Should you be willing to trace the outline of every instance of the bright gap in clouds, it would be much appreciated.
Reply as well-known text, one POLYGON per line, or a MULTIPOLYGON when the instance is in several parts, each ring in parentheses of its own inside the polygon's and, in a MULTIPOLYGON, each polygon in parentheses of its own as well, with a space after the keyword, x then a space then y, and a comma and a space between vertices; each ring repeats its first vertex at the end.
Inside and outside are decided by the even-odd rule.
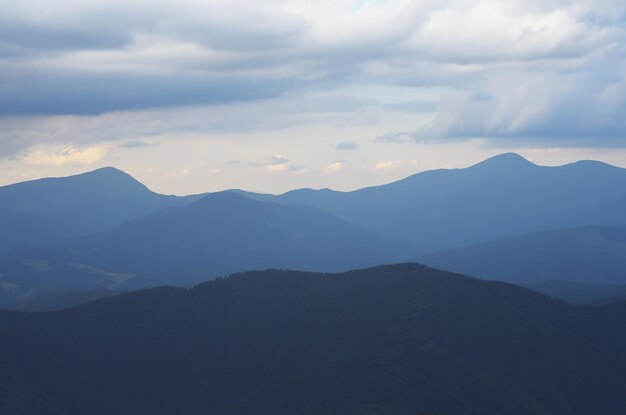
POLYGON ((130 172, 159 192, 188 193, 237 187, 275 193, 298 187, 328 187, 345 190, 396 180, 417 171, 442 167, 463 167, 503 151, 516 151, 538 163, 554 165, 592 157, 626 167, 626 63, 624 57, 626 6, 613 1, 303 1, 283 0, 256 2, 250 0, 161 2, 104 0, 19 2, 0 0, 0 184, 38 177, 66 175, 110 164, 130 172))

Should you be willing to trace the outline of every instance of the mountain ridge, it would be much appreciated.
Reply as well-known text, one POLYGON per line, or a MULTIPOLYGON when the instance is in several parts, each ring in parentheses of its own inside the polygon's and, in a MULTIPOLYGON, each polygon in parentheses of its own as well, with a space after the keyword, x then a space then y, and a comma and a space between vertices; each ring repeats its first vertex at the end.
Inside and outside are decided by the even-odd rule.
POLYGON ((626 401, 623 391, 626 377, 626 338, 622 331, 626 310, 622 305, 607 307, 577 307, 510 284, 482 281, 409 263, 332 274, 320 274, 274 270, 244 273, 198 285, 191 289, 164 287, 115 296, 57 312, 28 314, 0 312, 0 327, 8 340, 0 343, 0 354, 12 364, 0 359, 0 388, 9 378, 18 392, 41 398, 43 402, 63 412, 71 401, 73 411, 98 415, 111 413, 166 414, 176 410, 190 415, 206 413, 225 415, 292 413, 311 415, 320 413, 413 415, 420 412, 447 415, 546 414, 581 415, 590 413, 621 414, 626 401))
POLYGON ((158 194, 153 192, 130 175, 114 167, 106 167, 72 176, 38 179, 0 187, 0 206, 18 212, 45 217, 90 231, 100 231, 111 228, 125 221, 135 219, 169 206, 181 206, 198 199, 201 195, 193 195, 182 197, 158 194))
POLYGON ((416 241, 443 249, 457 247, 537 231, 585 225, 608 224, 626 224, 626 207, 621 208, 626 196, 626 169, 599 162, 572 163, 555 167, 538 166, 512 153, 493 157, 467 168, 431 170, 415 174, 388 184, 364 188, 349 192, 321 191, 300 189, 269 198, 265 194, 262 199, 296 205, 310 205, 374 231, 405 240, 416 241), (614 223, 600 223, 605 218, 603 205, 611 200, 619 202, 613 209, 614 223))
POLYGON ((0 293, 0 303, 11 304, 24 295, 40 295, 43 289, 53 291, 73 289, 134 289, 163 284, 184 285, 209 278, 240 271, 278 267, 314 271, 337 271, 405 260, 425 248, 379 235, 309 206, 292 206, 254 200, 229 192, 209 194, 186 206, 170 207, 135 220, 126 222, 108 231, 83 236, 60 243, 25 251, 0 262, 2 281, 12 288, 0 293))
POLYGON ((483 278, 507 281, 515 283, 530 283, 551 280, 566 280, 572 282, 626 285, 626 226, 584 226, 532 233, 524 235, 496 240, 460 248, 436 252, 418 257, 419 260, 430 265, 483 278))

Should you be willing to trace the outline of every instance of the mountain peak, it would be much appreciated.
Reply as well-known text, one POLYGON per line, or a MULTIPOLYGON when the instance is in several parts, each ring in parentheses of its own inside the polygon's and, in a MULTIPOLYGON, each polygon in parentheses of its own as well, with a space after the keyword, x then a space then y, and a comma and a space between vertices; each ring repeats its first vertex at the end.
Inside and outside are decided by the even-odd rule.
POLYGON ((98 174, 123 174, 125 175, 128 174, 121 170, 111 166, 104 166, 106 167, 99 168, 87 173, 98 174))
POLYGON ((111 191, 116 192, 125 189, 139 189, 142 191, 149 191, 146 186, 141 183, 128 173, 113 167, 108 166, 88 172, 56 180, 69 180, 75 183, 83 183, 86 185, 96 186, 101 191, 111 191))
POLYGON ((526 167, 537 166, 535 164, 529 161, 517 153, 513 153, 509 152, 494 156, 472 166, 472 168, 494 168, 498 169, 515 168, 521 168, 526 167))
POLYGON ((91 171, 76 175, 79 176, 93 177, 114 178, 122 178, 126 179, 131 178, 132 180, 136 180, 132 176, 125 172, 121 170, 111 166, 108 166, 100 168, 91 171))
POLYGON ((596 160, 580 160, 575 162, 567 164, 562 167, 579 168, 585 168, 606 169, 622 169, 621 167, 609 164, 605 162, 596 160))
POLYGON ((246 196, 232 191, 219 191, 217 192, 209 193, 203 196, 194 203, 196 205, 200 205, 208 203, 222 202, 244 203, 247 201, 254 200, 246 196))
POLYGON ((220 192, 209 193, 203 196, 188 206, 189 211, 196 211, 206 212, 206 209, 215 209, 219 210, 223 209, 232 210, 253 208, 264 202, 230 191, 218 191, 220 192))

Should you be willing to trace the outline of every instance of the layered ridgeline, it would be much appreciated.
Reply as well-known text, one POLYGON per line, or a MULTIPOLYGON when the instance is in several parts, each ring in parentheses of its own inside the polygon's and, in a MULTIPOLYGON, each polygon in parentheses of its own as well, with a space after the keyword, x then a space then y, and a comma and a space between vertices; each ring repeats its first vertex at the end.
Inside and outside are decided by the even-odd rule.
POLYGON ((5 254, 17 248, 30 247, 47 244, 87 233, 84 229, 55 219, 40 215, 16 211, 0 206, 0 255, 5 254))
POLYGON ((430 265, 474 276, 518 283, 525 283, 556 280, 598 284, 616 284, 626 286, 626 226, 588 226, 583 227, 542 232, 492 241, 476 245, 419 256, 420 260, 430 265))
POLYGON ((482 277, 520 282, 556 280, 611 284, 625 284, 623 244, 590 230, 600 225, 626 225, 626 170, 590 160, 559 167, 539 167, 514 154, 504 154, 465 169, 427 171, 387 185, 347 192, 296 190, 277 197, 237 191, 207 195, 179 197, 156 194, 125 173, 109 168, 66 178, 36 180, 0 188, 0 304, 20 302, 50 291, 119 289, 126 290, 162 284, 180 285, 235 271, 272 267, 322 271, 334 271, 412 259, 482 277), (430 247, 453 247, 501 237, 521 237, 520 244, 508 240, 426 256, 430 247), (538 237, 528 232, 591 224, 593 228, 563 230, 538 237))
POLYGON ((626 305, 602 307, 576 307, 506 283, 481 281, 412 264, 402 264, 333 275, 283 271, 250 272, 202 284, 192 289, 160 288, 116 296, 58 312, 30 314, 0 311, 0 407, 2 413, 47 414, 267 414, 487 414, 622 414, 626 404, 626 305))
POLYGON ((127 290, 163 284, 183 285, 234 272, 256 269, 281 268, 317 271, 338 271, 379 264, 399 262, 412 257, 420 248, 379 235, 310 207, 288 206, 267 202, 260 202, 229 192, 208 195, 187 206, 167 209, 123 224, 111 230, 24 252, 0 262, 0 281, 5 289, 0 294, 0 304, 9 305, 48 291, 84 289, 116 289, 127 290))
POLYGON ((0 249, 39 245, 81 233, 109 229, 131 219, 135 219, 171 206, 182 206, 197 200, 200 196, 181 197, 157 194, 153 192, 126 173, 110 167, 70 177, 41 179, 0 187, 0 229, 11 232, 0 234, 0 249))
POLYGON ((275 196, 244 193, 250 197, 288 204, 313 206, 377 232, 405 240, 416 241, 439 248, 450 248, 538 231, 585 225, 626 225, 626 170, 596 161, 583 161, 558 167, 538 166, 515 154, 502 154, 465 169, 446 169, 422 172, 393 183, 349 192, 338 192, 327 189, 320 190, 302 189, 275 196))

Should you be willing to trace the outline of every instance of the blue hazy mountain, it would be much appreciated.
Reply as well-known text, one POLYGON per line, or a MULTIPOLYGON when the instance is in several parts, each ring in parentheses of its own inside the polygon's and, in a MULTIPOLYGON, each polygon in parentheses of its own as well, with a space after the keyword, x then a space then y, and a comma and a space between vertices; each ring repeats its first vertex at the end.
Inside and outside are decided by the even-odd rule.
POLYGON ((80 235, 87 232, 80 228, 45 216, 14 211, 0 206, 0 254, 5 253, 17 248, 25 248, 48 244, 54 242, 80 235))
MULTIPOLYGON (((514 153, 497 156, 465 169, 427 171, 390 184, 366 188, 351 192, 338 192, 327 189, 318 190, 300 189, 277 196, 239 191, 233 191, 254 199, 294 205, 309 205, 378 233, 439 248, 455 247, 538 231, 586 225, 626 225, 626 170, 598 162, 584 161, 558 167, 537 166, 514 153)), ((87 230, 102 230, 109 229, 125 221, 138 218, 170 206, 182 206, 197 200, 200 196, 179 197, 156 194, 127 174, 112 168, 105 168, 76 176, 38 180, 0 187, 0 206, 16 212, 40 216, 87 230)))
POLYGON ((253 269, 282 268, 317 271, 337 271, 386 263, 401 262, 415 255, 421 248, 415 244, 411 245, 366 230, 313 208, 304 206, 292 206, 257 201, 229 192, 209 194, 188 206, 166 209, 145 217, 124 223, 112 230, 77 238, 71 241, 27 251, 14 258, 0 262, 0 274, 7 289, 2 294, 5 303, 14 302, 27 294, 70 289, 130 289, 160 284, 184 284, 234 272, 253 269))
POLYGON ((595 284, 615 284, 626 285, 626 226, 589 226, 583 227, 533 233, 521 236, 497 240, 456 249, 448 250, 420 256, 420 260, 432 266, 483 278, 514 282, 534 282, 554 280, 562 280, 595 284))
POLYGON ((192 289, 162 287, 103 299, 70 309, 48 313, 0 312, 0 409, 7 414, 110 414, 161 415, 179 413, 189 415, 351 414, 542 415, 623 415, 626 404, 626 303, 604 307, 576 307, 509 284, 481 281, 413 264, 402 264, 333 275, 283 271, 250 272, 202 284, 192 289))
POLYGON ((491 158, 468 168, 448 170, 444 169, 422 172, 393 183, 349 192, 303 189, 291 191, 279 196, 244 194, 262 200, 273 200, 285 204, 313 206, 377 232, 405 240, 415 241, 441 248, 455 247, 538 231, 585 225, 626 225, 626 170, 596 161, 583 161, 558 167, 538 166, 515 154, 510 153, 491 158))
POLYGON ((68 177, 39 179, 0 187, 0 207, 16 212, 43 217, 66 224, 70 227, 93 231, 109 229, 125 221, 138 218, 170 206, 181 206, 197 200, 200 196, 177 197, 155 193, 129 175, 115 168, 107 167, 90 172, 68 177))
MULTIPOLYGON (((14 301, 29 293, 74 289, 131 289, 166 283, 176 283, 254 268, 280 267, 319 271, 332 271, 417 258, 448 268, 483 277, 520 281, 557 279, 618 284, 624 280, 619 247, 612 242, 597 249, 592 234, 584 234, 574 240, 589 238, 578 247, 546 259, 545 263, 530 268, 531 262, 516 259, 520 266, 507 268, 505 261, 468 254, 468 261, 451 257, 452 252, 424 258, 425 246, 455 247, 538 231, 582 225, 626 225, 626 170, 598 162, 584 161, 558 167, 540 167, 515 154, 504 154, 465 169, 428 171, 393 183, 349 192, 303 189, 276 196, 234 191, 199 196, 179 197, 156 194, 124 172, 109 167, 71 177, 30 181, 0 188, 1 226, 8 230, 0 235, 0 250, 53 243, 36 249, 26 249, 0 262, 1 296, 14 301), (81 232, 92 234, 57 243, 81 232), (567 255, 578 255, 571 261, 567 255)), ((561 244, 570 240, 568 235, 561 237, 561 244)))

